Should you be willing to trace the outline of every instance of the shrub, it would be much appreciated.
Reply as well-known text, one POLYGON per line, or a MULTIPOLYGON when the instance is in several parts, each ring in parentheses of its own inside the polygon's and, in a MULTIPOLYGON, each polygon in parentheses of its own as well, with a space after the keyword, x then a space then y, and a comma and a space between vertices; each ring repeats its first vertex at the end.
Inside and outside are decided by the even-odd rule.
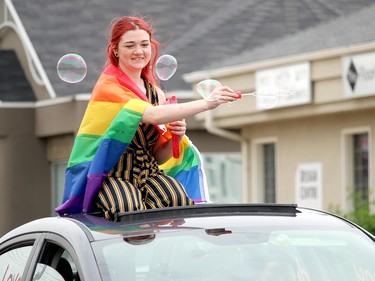
POLYGON ((369 203, 365 198, 369 198, 366 196, 364 197, 362 193, 358 192, 352 195, 353 203, 353 210, 348 212, 343 212, 339 206, 331 207, 329 208, 331 212, 338 215, 350 220, 368 231, 374 235, 375 235, 375 214, 371 213, 371 209, 375 210, 375 201, 369 203))

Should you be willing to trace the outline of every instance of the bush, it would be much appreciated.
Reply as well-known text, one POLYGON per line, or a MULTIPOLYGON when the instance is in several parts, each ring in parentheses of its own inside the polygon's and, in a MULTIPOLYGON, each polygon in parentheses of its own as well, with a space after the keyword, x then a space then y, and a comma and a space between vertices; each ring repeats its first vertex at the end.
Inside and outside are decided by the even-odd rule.
POLYGON ((337 206, 333 208, 330 208, 330 212, 334 213, 347 219, 355 223, 368 231, 374 235, 375 235, 375 214, 371 214, 371 205, 373 210, 375 209, 375 203, 374 201, 369 204, 368 200, 364 199, 369 197, 365 196, 365 197, 360 193, 356 193, 352 196, 354 205, 353 211, 347 212, 343 212, 340 207, 337 206))

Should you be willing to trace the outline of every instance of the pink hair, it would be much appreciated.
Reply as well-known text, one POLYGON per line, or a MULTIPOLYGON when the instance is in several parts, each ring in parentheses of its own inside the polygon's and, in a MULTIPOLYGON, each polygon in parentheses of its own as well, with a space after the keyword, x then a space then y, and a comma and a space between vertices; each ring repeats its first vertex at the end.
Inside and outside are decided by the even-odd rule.
POLYGON ((150 36, 150 38, 152 53, 150 61, 143 69, 141 75, 145 79, 152 84, 159 85, 158 80, 156 79, 154 67, 159 54, 159 50, 160 46, 159 42, 152 37, 154 30, 151 23, 151 19, 147 20, 143 17, 133 16, 126 16, 119 19, 115 19, 112 23, 111 35, 109 43, 107 47, 107 51, 108 59, 106 64, 108 65, 110 63, 116 66, 119 66, 118 58, 115 56, 114 51, 118 46, 121 36, 126 32, 130 30, 134 30, 141 29, 146 31, 150 36))

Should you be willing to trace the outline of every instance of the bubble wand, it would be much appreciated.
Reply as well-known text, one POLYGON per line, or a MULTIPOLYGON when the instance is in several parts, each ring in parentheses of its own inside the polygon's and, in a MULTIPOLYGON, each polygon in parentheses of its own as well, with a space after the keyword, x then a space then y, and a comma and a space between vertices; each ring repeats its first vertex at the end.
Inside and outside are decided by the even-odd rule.
MULTIPOLYGON (((264 87, 255 92, 246 93, 242 94, 240 91, 236 92, 239 96, 238 100, 245 96, 252 96, 256 97, 257 101, 261 107, 270 109, 277 105, 279 101, 279 97, 296 95, 294 91, 286 90, 280 90, 275 88, 269 87, 264 87)), ((210 98, 209 96, 215 88, 222 86, 220 82, 216 80, 211 79, 207 79, 198 83, 196 87, 198 93, 205 99, 209 100, 210 98)))
MULTIPOLYGON (((156 63, 156 73, 160 80, 166 81, 172 77, 177 69, 177 61, 173 56, 169 55, 161 55, 163 56, 159 57, 156 63)), ((176 159, 180 157, 179 141, 179 136, 175 134, 172 134, 172 145, 173 157, 176 158, 176 159)), ((170 102, 172 104, 177 104, 178 102, 176 96, 172 96, 170 102)))
MULTIPOLYGON (((257 97, 261 96, 265 97, 266 95, 261 95, 260 93, 263 91, 265 91, 265 88, 263 88, 259 90, 261 91, 256 92, 244 93, 240 92, 235 92, 238 93, 241 97, 244 96, 253 96, 257 97)), ((279 97, 282 96, 288 96, 293 95, 296 93, 293 91, 281 90, 277 90, 277 95, 274 95, 279 97)), ((270 89, 271 92, 276 90, 274 89, 270 89)), ((267 95, 267 96, 271 97, 271 95, 267 95)))

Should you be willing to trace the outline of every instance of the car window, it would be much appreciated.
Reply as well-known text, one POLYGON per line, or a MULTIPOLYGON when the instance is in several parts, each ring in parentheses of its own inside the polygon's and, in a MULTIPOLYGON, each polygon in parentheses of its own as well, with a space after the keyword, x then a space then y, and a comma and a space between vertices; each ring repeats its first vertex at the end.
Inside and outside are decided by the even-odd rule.
POLYGON ((59 281, 65 281, 64 277, 55 269, 47 265, 38 263, 33 277, 33 281, 52 281, 50 280, 59 281))
POLYGON ((1 253, 0 258, 0 280, 21 280, 22 275, 29 257, 32 249, 32 245, 24 245, 16 248, 13 248, 5 252, 1 253))
POLYGON ((51 242, 47 242, 44 246, 41 254, 38 260, 38 264, 33 276, 33 280, 39 280, 43 281, 52 280, 56 280, 54 279, 50 279, 52 275, 57 280, 74 281, 79 281, 80 279, 78 271, 76 265, 68 251, 61 246, 57 244, 51 242))
POLYGON ((183 280, 187 281, 196 280, 219 281, 226 280, 261 281, 326 281, 335 280, 346 281, 365 280, 366 276, 375 276, 375 269, 373 265, 375 258, 375 243, 358 232, 331 230, 290 230, 256 229, 248 227, 241 228, 194 230, 166 235, 161 233, 125 238, 120 240, 96 242, 94 247, 102 273, 103 280, 120 281, 125 276, 130 280, 155 281, 183 280))

